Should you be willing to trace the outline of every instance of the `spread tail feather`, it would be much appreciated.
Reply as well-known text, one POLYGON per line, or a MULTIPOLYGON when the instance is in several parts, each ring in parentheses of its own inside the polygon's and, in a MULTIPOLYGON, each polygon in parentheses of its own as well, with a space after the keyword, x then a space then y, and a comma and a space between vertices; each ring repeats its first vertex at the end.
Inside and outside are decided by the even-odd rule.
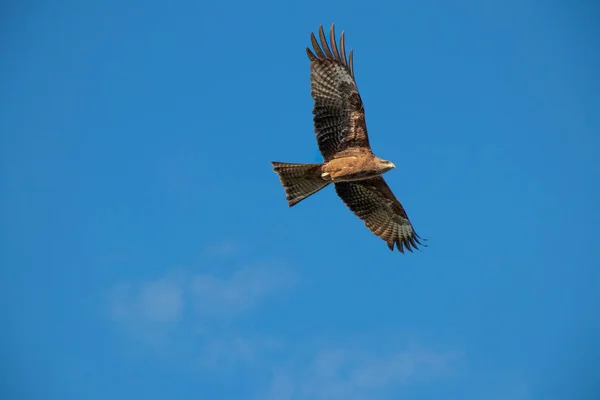
POLYGON ((285 190, 289 207, 291 207, 313 194, 317 192, 329 184, 330 182, 324 180, 321 176, 321 170, 322 164, 300 164, 277 162, 271 162, 274 167, 274 170, 279 176, 281 183, 285 190))

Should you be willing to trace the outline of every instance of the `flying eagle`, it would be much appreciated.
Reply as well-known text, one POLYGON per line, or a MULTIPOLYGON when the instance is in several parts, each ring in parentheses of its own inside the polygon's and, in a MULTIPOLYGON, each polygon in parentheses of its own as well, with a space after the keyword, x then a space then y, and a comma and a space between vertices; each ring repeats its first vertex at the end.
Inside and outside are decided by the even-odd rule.
POLYGON ((330 30, 331 49, 328 45, 322 26, 318 29, 321 46, 312 32, 311 40, 315 53, 306 48, 311 70, 311 95, 314 100, 313 121, 319 149, 324 159, 322 164, 306 164, 271 162, 285 190, 290 208, 333 182, 338 195, 352 212, 363 221, 372 232, 383 239, 393 252, 394 244, 400 252, 404 252, 403 246, 410 251, 422 244, 404 209, 381 175, 396 167, 393 163, 382 159, 374 155, 369 144, 363 104, 354 77, 352 49, 346 59, 344 32, 341 33, 339 52, 336 43, 333 24, 330 30))

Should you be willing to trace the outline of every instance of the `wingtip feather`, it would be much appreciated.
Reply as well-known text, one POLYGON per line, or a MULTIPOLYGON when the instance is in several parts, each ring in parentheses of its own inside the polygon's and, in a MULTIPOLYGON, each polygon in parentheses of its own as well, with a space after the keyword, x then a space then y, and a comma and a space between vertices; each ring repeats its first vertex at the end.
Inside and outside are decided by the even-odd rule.
POLYGON ((329 42, 327 41, 323 25, 319 25, 318 36, 313 32, 311 32, 311 43, 314 49, 314 53, 307 48, 307 53, 311 62, 324 59, 336 60, 346 67, 353 79, 354 78, 353 61, 353 51, 352 49, 347 57, 345 46, 345 32, 341 31, 339 46, 335 37, 335 23, 332 23, 329 33, 329 42))
POLYGON ((340 55, 338 51, 335 35, 335 25, 333 22, 332 25, 330 29, 330 39, 331 47, 333 55, 336 60, 341 62, 342 61, 340 55))
POLYGON ((311 43, 316 53, 318 59, 319 58, 325 58, 325 55, 322 50, 313 32, 311 32, 311 43))
POLYGON ((333 58, 333 56, 326 39, 322 25, 320 25, 319 30, 319 36, 321 44, 322 47, 325 53, 328 58, 333 58))

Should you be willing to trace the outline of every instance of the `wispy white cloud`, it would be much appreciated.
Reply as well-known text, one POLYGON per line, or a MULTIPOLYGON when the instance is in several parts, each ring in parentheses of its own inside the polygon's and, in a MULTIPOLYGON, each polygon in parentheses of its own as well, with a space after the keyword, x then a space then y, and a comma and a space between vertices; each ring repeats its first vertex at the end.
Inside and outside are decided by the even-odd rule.
POLYGON ((184 292, 181 279, 173 274, 163 277, 134 284, 127 282, 122 282, 115 285, 108 291, 108 308, 109 316, 125 331, 134 336, 147 342, 160 343, 172 332, 176 329, 183 317, 185 307, 184 292))
POLYGON ((109 297, 110 312, 113 318, 119 322, 154 324, 177 323, 181 318, 183 313, 184 301, 183 287, 180 281, 171 277, 165 277, 143 282, 136 286, 129 283, 119 283, 110 290, 109 297))
POLYGON ((293 377, 290 374, 283 371, 278 370, 274 371, 272 379, 269 386, 267 394, 264 397, 265 400, 293 400, 295 393, 297 390, 293 377))
MULTIPOLYGON (((315 351, 308 361, 299 362, 275 369, 265 398, 270 400, 323 399, 371 399, 375 394, 385 399, 385 393, 421 381, 444 378, 452 375, 455 363, 460 357, 460 353, 449 351, 436 351, 425 348, 410 348, 383 354, 370 350, 367 343, 362 349, 355 346, 323 348, 315 351)), ((373 336, 372 341, 376 342, 378 338, 373 336)))
POLYGON ((203 315, 220 316, 233 316, 257 306, 260 301, 269 296, 290 288, 296 282, 296 278, 290 269, 278 268, 269 265, 258 265, 237 270, 230 277, 218 278, 210 274, 199 274, 192 278, 191 285, 191 290, 194 300, 196 312, 203 315))
POLYGON ((219 319, 236 316, 255 308, 268 297, 293 286, 297 277, 288 268, 266 264, 260 264, 236 269, 229 274, 219 276, 207 273, 193 274, 181 272, 168 272, 162 277, 140 282, 121 282, 112 287, 108 297, 109 313, 113 320, 139 333, 153 335, 158 331, 164 332, 167 327, 176 327, 185 323, 190 323, 195 326, 198 332, 210 331, 215 324, 214 318, 219 319))
POLYGON ((428 347, 408 346, 394 336, 383 337, 379 332, 351 339, 346 333, 343 340, 327 340, 316 332, 311 336, 317 343, 306 337, 274 339, 264 332, 259 333, 245 325, 243 317, 267 304, 269 299, 279 299, 299 282, 294 271, 279 264, 265 263, 234 268, 212 269, 213 273, 168 272, 164 276, 139 282, 120 282, 113 287, 108 298, 109 310, 112 319, 129 330, 137 338, 162 338, 161 350, 167 349, 170 354, 184 355, 190 364, 219 375, 242 371, 253 374, 253 390, 258 390, 260 400, 339 399, 350 400, 378 398, 386 398, 384 394, 403 386, 430 379, 439 379, 451 374, 456 360, 461 356, 457 352, 432 350, 428 347))

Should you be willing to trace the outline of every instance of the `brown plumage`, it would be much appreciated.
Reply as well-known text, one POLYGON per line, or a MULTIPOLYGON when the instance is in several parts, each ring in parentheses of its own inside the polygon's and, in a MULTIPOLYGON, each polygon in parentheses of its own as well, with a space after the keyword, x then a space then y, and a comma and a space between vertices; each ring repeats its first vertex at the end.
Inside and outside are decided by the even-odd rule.
POLYGON ((312 32, 311 39, 314 50, 305 49, 310 60, 311 77, 311 94, 314 100, 313 121, 319 149, 324 159, 323 164, 296 164, 272 162, 286 192, 286 198, 290 207, 317 192, 330 183, 334 183, 337 194, 354 214, 359 217, 372 232, 383 239, 392 251, 395 245, 402 253, 405 248, 411 251, 421 245, 420 238, 413 228, 405 211, 381 175, 395 167, 393 163, 381 159, 373 154, 369 142, 363 104, 354 78, 353 50, 346 59, 344 31, 340 37, 340 47, 338 52, 333 25, 330 30, 330 48, 321 25, 319 29, 319 41, 312 32))

